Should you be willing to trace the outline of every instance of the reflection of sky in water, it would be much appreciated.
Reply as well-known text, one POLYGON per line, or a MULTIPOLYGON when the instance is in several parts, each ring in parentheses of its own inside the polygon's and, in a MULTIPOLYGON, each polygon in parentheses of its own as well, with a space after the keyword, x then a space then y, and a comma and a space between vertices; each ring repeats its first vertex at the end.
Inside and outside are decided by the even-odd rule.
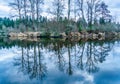
MULTIPOLYGON (((58 70, 56 62, 53 60, 55 60, 54 56, 53 58, 49 58, 52 56, 52 52, 47 54, 43 48, 42 52, 45 52, 45 56, 44 57, 47 68, 47 76, 42 80, 37 79, 33 79, 31 80, 28 75, 29 74, 23 74, 25 73, 21 72, 17 66, 15 67, 13 64, 14 58, 21 56, 20 53, 21 53, 20 48, 16 47, 14 47, 10 49, 1 49, 0 52, 0 84, 41 84, 39 83, 46 84, 120 84, 120 64, 119 66, 120 58, 120 45, 116 43, 112 49, 109 53, 109 56, 106 57, 106 61, 105 61, 102 63, 98 63, 98 67, 101 69, 99 71, 93 74, 91 74, 84 70, 83 71, 79 69, 76 68, 72 71, 74 71, 73 75, 69 76, 64 70, 63 72, 58 70)), ((64 58, 68 61, 67 55, 67 51, 64 55, 64 58)), ((74 64, 73 60, 72 63, 74 64)))
POLYGON ((95 79, 94 80, 95 84, 120 84, 120 45, 116 43, 113 48, 109 54, 109 55, 106 59, 106 61, 103 61, 105 62, 99 65, 100 66, 100 70, 97 74, 93 75, 96 77, 94 77, 95 79))

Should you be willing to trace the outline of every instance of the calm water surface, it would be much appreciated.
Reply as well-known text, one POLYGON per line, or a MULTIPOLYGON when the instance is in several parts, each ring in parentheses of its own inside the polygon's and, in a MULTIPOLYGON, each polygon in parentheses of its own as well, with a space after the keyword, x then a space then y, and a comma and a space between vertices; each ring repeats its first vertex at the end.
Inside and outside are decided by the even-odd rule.
POLYGON ((76 41, 78 42, 72 41, 66 40, 66 41, 58 39, 55 40, 41 39, 37 41, 27 41, 13 40, 15 41, 5 38, 1 38, 0 41, 0 84, 120 84, 120 42, 119 40, 115 41, 108 41, 110 40, 102 41, 87 41, 89 42, 81 41, 76 41))

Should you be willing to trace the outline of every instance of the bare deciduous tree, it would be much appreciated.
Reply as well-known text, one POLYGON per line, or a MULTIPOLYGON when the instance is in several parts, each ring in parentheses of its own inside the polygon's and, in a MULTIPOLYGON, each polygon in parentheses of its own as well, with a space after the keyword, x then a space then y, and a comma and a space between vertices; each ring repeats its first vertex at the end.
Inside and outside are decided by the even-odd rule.
POLYGON ((53 0, 55 1, 51 4, 53 4, 53 8, 52 9, 48 9, 51 10, 48 12, 55 16, 56 20, 59 21, 60 19, 61 16, 62 18, 64 7, 64 0, 53 0))
POLYGON ((92 25, 96 16, 95 17, 96 11, 95 13, 96 6, 99 2, 101 0, 87 0, 87 12, 88 24, 90 27, 90 29, 92 29, 92 25))
POLYGON ((44 4, 44 0, 37 0, 35 1, 36 7, 36 15, 37 21, 39 19, 41 11, 42 11, 41 5, 44 4))
POLYGON ((68 21, 70 19, 71 7, 71 0, 68 0, 68 21))
POLYGON ((14 16, 18 16, 21 21, 22 15, 22 0, 13 0, 15 1, 9 4, 16 12, 17 13, 19 14, 14 16))

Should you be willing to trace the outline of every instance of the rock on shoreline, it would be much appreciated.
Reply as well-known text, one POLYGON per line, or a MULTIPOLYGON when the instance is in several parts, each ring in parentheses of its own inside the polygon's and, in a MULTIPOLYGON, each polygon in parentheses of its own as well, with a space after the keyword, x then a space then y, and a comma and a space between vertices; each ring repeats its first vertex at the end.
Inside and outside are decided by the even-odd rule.
POLYGON ((15 33, 12 32, 8 34, 10 35, 7 36, 12 37, 19 37, 23 38, 21 37, 32 38, 38 38, 43 37, 46 38, 44 37, 55 38, 53 37, 58 38, 70 38, 68 39, 73 38, 88 39, 94 39, 92 40, 99 39, 97 40, 101 39, 100 40, 107 38, 109 38, 120 37, 120 32, 96 32, 98 33, 94 32, 90 32, 90 33, 86 31, 82 31, 80 32, 71 32, 67 34, 65 32, 57 34, 57 35, 51 33, 50 35, 46 35, 40 32, 27 32, 21 33, 23 32, 15 33))

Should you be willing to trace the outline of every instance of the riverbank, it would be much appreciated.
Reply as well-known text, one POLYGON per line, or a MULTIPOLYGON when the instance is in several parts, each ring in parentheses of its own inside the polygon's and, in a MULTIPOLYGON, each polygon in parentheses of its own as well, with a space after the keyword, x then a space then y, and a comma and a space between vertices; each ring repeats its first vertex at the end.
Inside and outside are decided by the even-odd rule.
POLYGON ((23 32, 15 33, 12 32, 7 35, 11 38, 17 38, 23 39, 27 39, 31 38, 29 39, 40 38, 59 38, 74 39, 83 39, 98 40, 103 40, 107 38, 108 39, 116 38, 120 38, 120 32, 105 32, 91 31, 83 31, 79 32, 75 32, 65 33, 66 32, 60 33, 49 33, 35 32, 27 32, 21 33, 23 32))

